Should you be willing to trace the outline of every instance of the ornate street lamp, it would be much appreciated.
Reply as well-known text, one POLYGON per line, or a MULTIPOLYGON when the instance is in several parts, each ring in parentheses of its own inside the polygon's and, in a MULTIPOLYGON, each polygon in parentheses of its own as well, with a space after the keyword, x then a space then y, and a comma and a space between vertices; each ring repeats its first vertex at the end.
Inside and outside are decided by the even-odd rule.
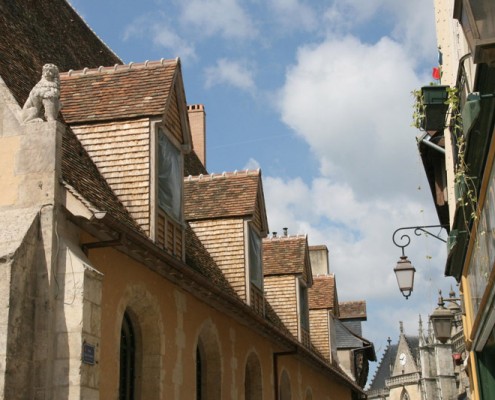
MULTIPOLYGON (((434 334, 437 339, 442 343, 446 343, 446 342, 451 336, 451 332, 453 324, 455 324, 455 319, 454 310, 448 309, 445 306, 445 301, 452 302, 458 306, 457 301, 461 300, 454 298, 449 298, 444 300, 442 296, 441 291, 439 291, 438 307, 434 311, 431 315, 429 320, 432 322, 434 334)), ((456 310, 460 310, 459 306, 456 310)))
POLYGON ((413 290, 415 269, 411 263, 403 253, 394 269, 396 276, 399 288, 401 292, 406 299, 407 300, 413 290))
POLYGON ((392 239, 394 244, 402 249, 402 255, 397 263, 396 267, 394 268, 399 288, 403 296, 407 299, 411 294, 413 290, 415 269, 405 254, 404 250, 410 243, 411 239, 409 235, 403 234, 399 239, 403 244, 399 244, 397 241, 396 236, 399 231, 408 230, 414 230, 415 235, 419 236, 423 233, 425 233, 436 238, 446 243, 446 241, 440 237, 426 230, 428 228, 442 228, 446 229, 448 225, 430 225, 428 226, 423 226, 405 227, 397 229, 393 234, 392 239))

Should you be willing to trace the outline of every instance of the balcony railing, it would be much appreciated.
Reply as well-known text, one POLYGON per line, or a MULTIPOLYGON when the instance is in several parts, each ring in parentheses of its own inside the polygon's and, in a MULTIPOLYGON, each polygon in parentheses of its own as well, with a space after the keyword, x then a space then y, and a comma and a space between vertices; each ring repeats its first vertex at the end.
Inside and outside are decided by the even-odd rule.
POLYGON ((385 381, 385 385, 389 388, 410 384, 414 384, 419 382, 420 378, 420 374, 416 372, 414 373, 404 374, 388 379, 385 381))

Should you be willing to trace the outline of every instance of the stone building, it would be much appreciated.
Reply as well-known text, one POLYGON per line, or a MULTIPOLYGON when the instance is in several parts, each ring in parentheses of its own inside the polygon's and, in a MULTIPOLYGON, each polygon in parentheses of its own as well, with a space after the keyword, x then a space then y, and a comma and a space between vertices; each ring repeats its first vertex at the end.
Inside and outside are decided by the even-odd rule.
POLYGON ((367 391, 368 399, 407 400, 425 400, 429 399, 444 400, 465 399, 469 398, 469 384, 462 361, 465 356, 465 350, 459 312, 457 313, 458 325, 452 336, 446 343, 442 343, 435 339, 430 325, 424 330, 420 316, 418 335, 412 336, 405 333, 401 322, 398 342, 394 345, 389 338, 387 347, 384 351, 375 374, 367 391))
MULTIPOLYGON (((107 48, 64 0, 26 0, 19 2, 0 0, 0 162, 0 264, 2 276, 0 283, 0 392, 5 399, 225 399, 358 399, 363 397, 363 375, 348 374, 335 357, 330 360, 312 343, 312 328, 309 319, 308 290, 314 285, 307 238, 288 236, 280 239, 281 248, 270 248, 278 239, 268 239, 268 225, 260 170, 208 175, 206 168, 204 106, 187 104, 180 59, 125 64, 107 48)), ((365 370, 374 353, 362 360, 365 370)))

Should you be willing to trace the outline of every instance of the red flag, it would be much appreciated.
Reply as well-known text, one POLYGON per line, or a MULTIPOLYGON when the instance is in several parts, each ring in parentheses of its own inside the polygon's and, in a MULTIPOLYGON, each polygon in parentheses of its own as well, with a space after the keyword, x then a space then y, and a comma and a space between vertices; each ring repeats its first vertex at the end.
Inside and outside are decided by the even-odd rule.
POLYGON ((432 76, 435 80, 439 80, 441 77, 440 70, 441 69, 437 67, 433 67, 432 76))

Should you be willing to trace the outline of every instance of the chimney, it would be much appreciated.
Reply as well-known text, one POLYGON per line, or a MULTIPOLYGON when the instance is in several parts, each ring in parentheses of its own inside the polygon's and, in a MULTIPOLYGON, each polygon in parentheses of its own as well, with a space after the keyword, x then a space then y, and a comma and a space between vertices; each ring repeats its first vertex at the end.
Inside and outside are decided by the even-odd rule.
POLYGON ((187 105, 190 126, 194 150, 200 160, 206 169, 206 123, 205 119, 206 115, 203 104, 196 104, 194 105, 187 105))
POLYGON ((330 273, 328 252, 328 248, 324 245, 317 246, 309 246, 310 257, 313 275, 327 275, 330 273))
POLYGON ((288 235, 288 228, 286 227, 283 228, 284 236, 287 237, 288 235))

